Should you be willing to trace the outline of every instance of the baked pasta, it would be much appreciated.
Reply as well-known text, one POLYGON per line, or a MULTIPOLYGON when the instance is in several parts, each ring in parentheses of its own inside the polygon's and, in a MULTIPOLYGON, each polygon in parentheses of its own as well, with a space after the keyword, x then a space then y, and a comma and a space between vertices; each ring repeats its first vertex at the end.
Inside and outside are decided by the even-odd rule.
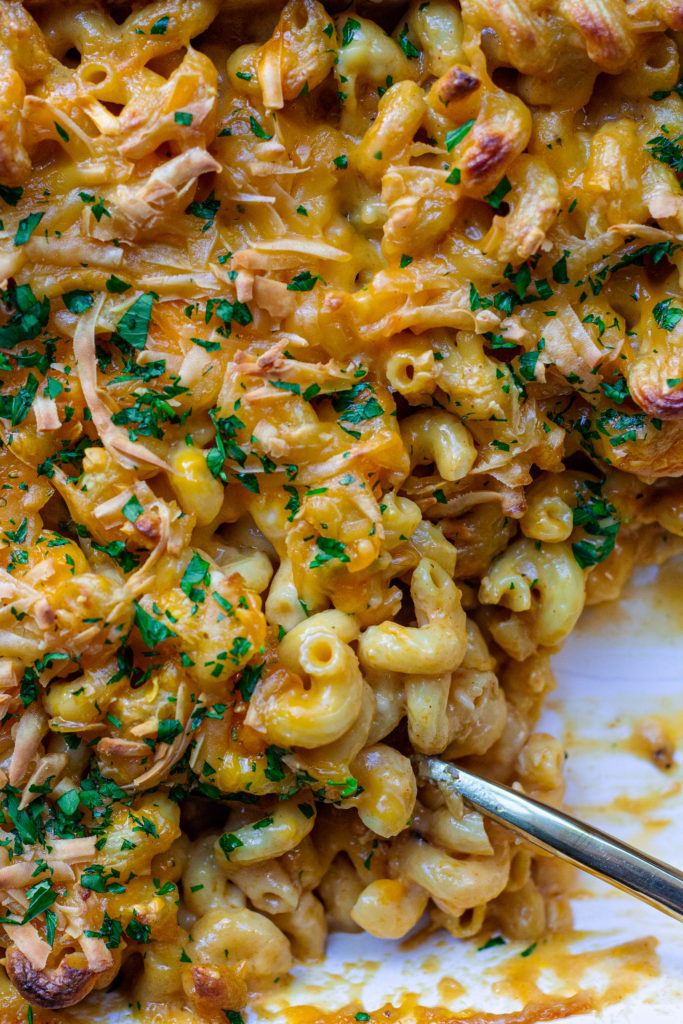
POLYGON ((562 872, 552 860, 415 777, 412 753, 439 753, 554 804, 562 801, 562 746, 534 728, 545 694, 554 687, 549 661, 588 603, 614 598, 636 562, 657 562, 683 547, 683 470, 683 107, 678 79, 683 3, 669 0, 440 0, 356 4, 220 0, 2 2, 0 6, 0 380, 0 898, 4 1020, 41 1019, 115 983, 149 1014, 159 1002, 197 1019, 239 1021, 250 991, 285 976, 294 958, 320 956, 328 928, 401 938, 424 916, 461 938, 486 928, 527 940, 568 923, 562 872))

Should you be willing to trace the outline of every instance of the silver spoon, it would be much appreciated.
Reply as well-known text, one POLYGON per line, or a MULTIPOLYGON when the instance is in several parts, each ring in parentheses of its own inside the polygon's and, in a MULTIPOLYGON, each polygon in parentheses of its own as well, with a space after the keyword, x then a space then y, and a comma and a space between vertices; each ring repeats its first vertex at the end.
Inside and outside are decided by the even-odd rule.
POLYGON ((605 833, 533 798, 454 766, 437 758, 415 755, 413 759, 421 780, 434 782, 445 794, 456 794, 481 813, 547 851, 625 891, 678 920, 683 920, 683 872, 649 856, 605 833))

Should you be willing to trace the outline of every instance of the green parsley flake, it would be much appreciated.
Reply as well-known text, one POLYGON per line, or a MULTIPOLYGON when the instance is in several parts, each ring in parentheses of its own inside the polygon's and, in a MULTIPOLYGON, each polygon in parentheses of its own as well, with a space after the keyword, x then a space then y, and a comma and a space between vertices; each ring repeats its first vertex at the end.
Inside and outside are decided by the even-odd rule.
POLYGON ((344 25, 342 33, 342 40, 341 44, 343 48, 349 45, 353 40, 357 38, 357 33, 361 31, 361 26, 359 22, 352 18, 348 18, 344 25))
POLYGON ((652 314, 657 324, 668 332, 672 331, 683 317, 683 309, 670 306, 673 300, 671 298, 659 302, 653 307, 652 314))
POLYGON ((318 275, 312 275, 307 269, 296 274, 292 281, 288 283, 286 290, 302 292, 307 292, 312 290, 316 282, 324 280, 318 275))
POLYGON ((598 482, 586 481, 584 487, 584 493, 579 496, 577 504, 573 512, 573 524, 581 527, 589 536, 572 544, 573 554, 580 567, 584 568, 601 563, 612 553, 621 523, 616 508, 602 496, 602 484, 598 482))
POLYGON ((378 401, 371 386, 365 382, 361 382, 350 389, 335 393, 332 397, 332 404, 335 410, 339 414, 339 420, 347 423, 358 424, 384 414, 384 410, 378 401), (358 400, 366 394, 370 396, 362 400, 358 400))
POLYGON ((19 186, 14 187, 5 185, 0 185, 0 197, 4 202, 13 207, 16 207, 23 194, 23 188, 19 186))
POLYGON ((617 375, 615 381, 608 383, 602 382, 600 385, 602 391, 608 399, 616 404, 622 404, 626 399, 630 398, 630 393, 626 379, 622 375, 617 375))
POLYGON ((80 801, 77 789, 71 789, 66 792, 57 800, 57 804, 61 812, 68 817, 73 817, 77 813, 80 801))
POLYGON ((420 50, 408 39, 408 25, 405 23, 399 35, 399 44, 405 56, 410 60, 419 58, 420 54, 420 50))
POLYGON ((663 134, 658 135, 647 141, 646 148, 655 160, 667 165, 677 174, 683 173, 683 150, 679 144, 683 136, 679 135, 674 138, 670 138, 668 129, 662 125, 663 134))
POLYGON ((505 197, 510 191, 512 186, 507 176, 504 176, 492 192, 484 197, 487 202, 496 210, 499 209, 505 197))
POLYGON ((125 933, 132 941, 144 944, 150 942, 151 932, 151 926, 143 923, 138 920, 134 909, 133 917, 125 929, 125 933))
POLYGON ((282 781, 285 777, 285 772, 282 761, 282 756, 289 752, 285 749, 273 745, 267 747, 265 752, 266 756, 267 766, 264 772, 265 777, 272 781, 282 781))
POLYGON ((345 543, 330 537, 317 537, 316 542, 317 552, 310 564, 310 568, 316 568, 334 559, 347 564, 350 560, 349 556, 345 553, 345 543))
POLYGON ((266 132, 252 114, 249 120, 251 132, 258 138, 264 140, 271 140, 274 136, 266 132))
POLYGON ((123 281, 114 275, 110 275, 110 277, 106 280, 105 284, 107 291, 111 294, 123 294, 131 288, 131 285, 123 281))
POLYGON ((63 293, 62 298, 64 304, 69 311, 74 314, 81 314, 88 310, 93 304, 93 293, 83 290, 78 289, 63 293))
POLYGON ((0 416, 10 420, 12 426, 18 426, 25 420, 31 408, 38 389, 38 379, 30 372, 25 383, 15 394, 0 394, 0 416))
POLYGON ((18 229, 14 237, 14 246, 18 246, 26 243, 44 216, 44 212, 34 213, 30 214, 25 218, 19 221, 18 229))
POLYGON ((255 687, 260 680, 265 666, 263 663, 256 665, 247 665, 242 671, 239 679, 236 684, 240 692, 242 699, 245 703, 249 702, 253 694, 255 687))
POLYGON ((567 271, 567 258, 570 254, 570 250, 564 250, 563 255, 552 267, 552 272, 553 280, 557 283, 568 283, 569 279, 567 271))
POLYGON ((201 557, 195 550, 191 559, 186 568, 180 583, 181 590, 192 600, 204 599, 201 591, 197 592, 196 588, 199 584, 206 585, 210 582, 209 566, 209 562, 201 557))
POLYGON ((204 220, 205 222, 201 230, 203 234, 212 227, 217 213, 221 205, 221 201, 215 198, 215 191, 212 189, 208 197, 204 200, 200 202, 194 201, 187 207, 185 212, 193 216, 204 220))
POLYGON ((183 733, 184 728, 181 722, 174 718, 160 720, 158 723, 157 732, 157 742, 171 744, 175 738, 183 733))
POLYGON ((227 860, 230 860, 230 853, 239 848, 244 846, 243 841, 236 835, 232 833, 224 833, 219 838, 218 843, 227 860))
POLYGON ((122 514, 128 521, 134 524, 142 513, 143 511, 143 507, 136 495, 133 495, 122 508, 122 514))
POLYGON ((156 619, 144 610, 138 602, 134 602, 135 608, 135 612, 134 621, 141 635, 144 645, 151 649, 168 638, 178 636, 162 622, 156 619))
POLYGON ((252 645, 250 641, 245 637, 234 637, 231 649, 229 653, 230 660, 236 665, 240 664, 250 652, 252 645))
POLYGON ((137 350, 142 350, 146 343, 153 303, 157 297, 155 293, 151 292, 142 295, 135 301, 121 318, 116 327, 117 334, 126 342, 137 350))
POLYGON ((445 138, 447 152, 451 152, 467 135, 475 124, 475 119, 470 119, 458 128, 448 131, 445 138))
POLYGON ((52 886, 51 879, 45 879, 34 884, 26 890, 26 895, 29 899, 28 907, 21 922, 22 925, 28 923, 52 906, 57 897, 57 893, 52 886))

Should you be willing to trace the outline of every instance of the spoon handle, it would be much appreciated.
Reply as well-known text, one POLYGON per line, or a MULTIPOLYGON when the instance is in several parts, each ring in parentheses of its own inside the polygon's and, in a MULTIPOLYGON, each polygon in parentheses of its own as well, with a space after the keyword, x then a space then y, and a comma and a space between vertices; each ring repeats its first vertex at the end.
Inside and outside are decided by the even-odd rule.
POLYGON ((457 793, 470 805, 481 813, 547 851, 629 893, 678 920, 683 920, 683 873, 672 867, 641 852, 613 837, 533 798, 454 766, 437 758, 417 755, 415 759, 421 778, 433 782, 445 793, 457 793))

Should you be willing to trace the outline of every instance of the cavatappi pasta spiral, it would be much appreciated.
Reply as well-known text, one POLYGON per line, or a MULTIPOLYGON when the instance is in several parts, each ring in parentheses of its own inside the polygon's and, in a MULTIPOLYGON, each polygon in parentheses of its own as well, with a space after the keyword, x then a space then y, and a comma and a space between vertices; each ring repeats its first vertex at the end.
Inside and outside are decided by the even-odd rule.
POLYGON ((428 911, 435 924, 463 937, 490 926, 529 940, 568 921, 559 869, 551 860, 414 777, 411 752, 440 753, 551 802, 562 801, 562 747, 533 728, 553 678, 548 662, 588 603, 615 597, 634 564, 680 552, 683 533, 683 105, 678 84, 683 4, 677 0, 438 0, 324 5, 317 1, 2 2, 0 6, 0 711, 0 931, 8 977, 0 987, 6 1020, 48 1019, 117 978, 132 1001, 198 1019, 239 1021, 250 990, 286 975, 294 957, 319 956, 329 928, 400 938, 428 911))

